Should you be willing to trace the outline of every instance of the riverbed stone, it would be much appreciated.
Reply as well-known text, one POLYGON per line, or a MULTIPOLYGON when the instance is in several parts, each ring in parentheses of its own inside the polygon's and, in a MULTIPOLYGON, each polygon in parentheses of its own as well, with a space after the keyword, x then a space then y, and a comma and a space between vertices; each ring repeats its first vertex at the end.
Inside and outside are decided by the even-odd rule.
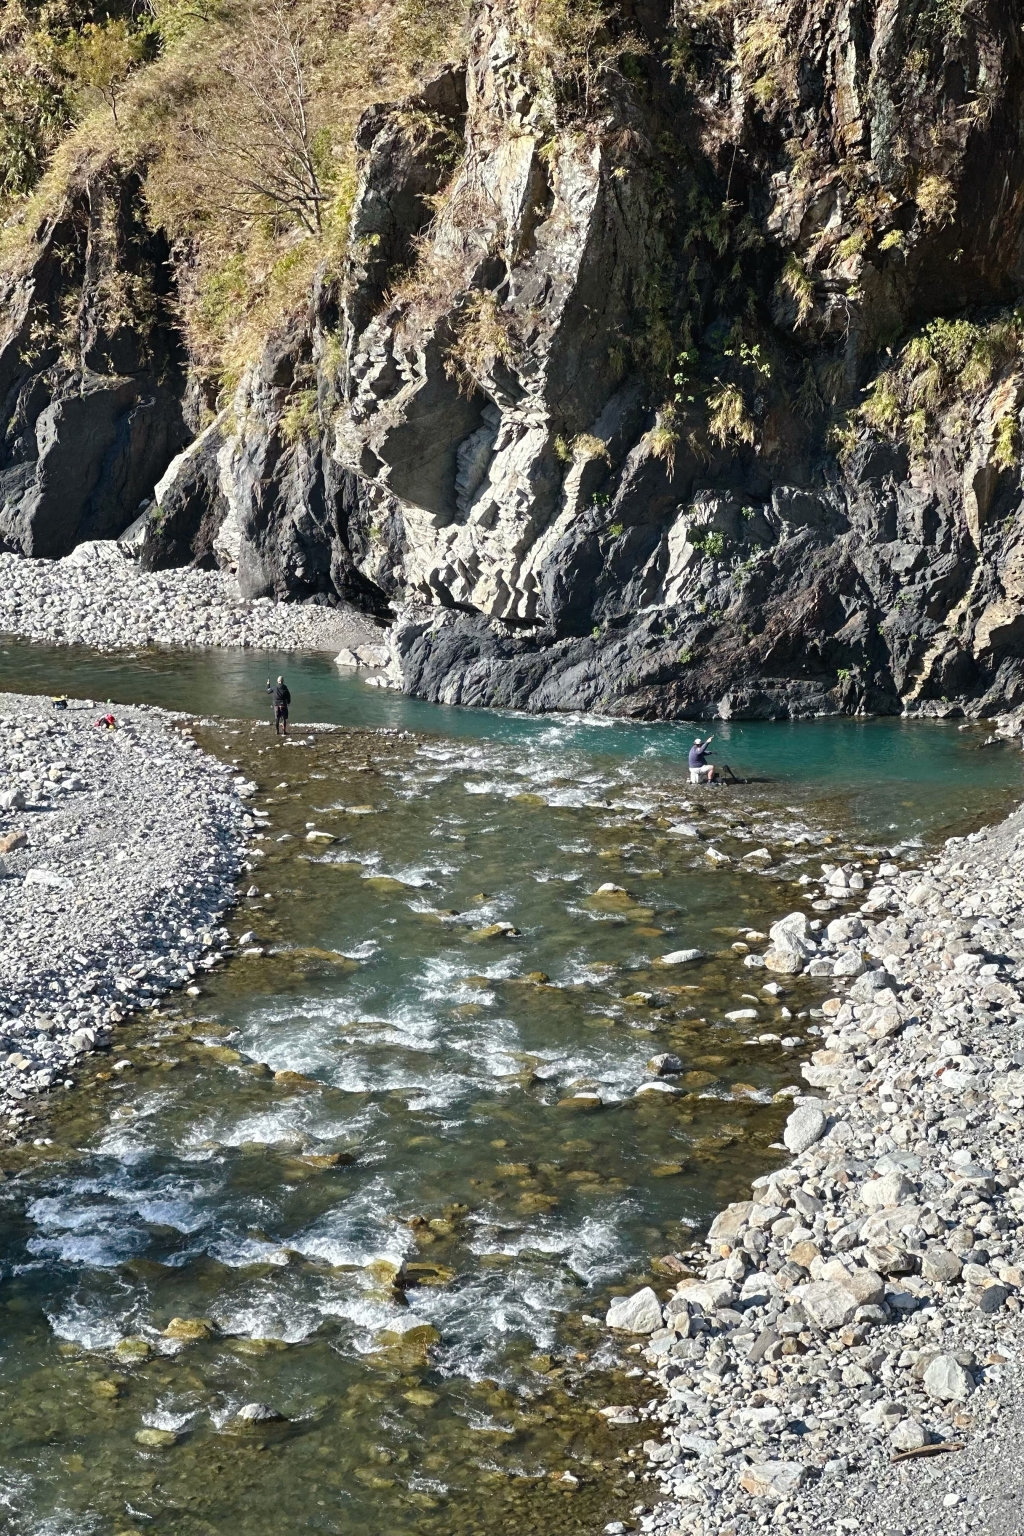
POLYGON ((894 1170, 877 1179, 869 1180, 863 1187, 861 1193, 861 1202, 869 1210, 874 1211, 896 1207, 905 1204, 916 1192, 916 1185, 899 1170, 894 1170))
POLYGON ((781 949, 771 948, 763 956, 765 968, 777 974, 786 975, 798 975, 804 970, 804 961, 800 954, 792 949, 781 949))
POLYGON ((280 1423, 285 1421, 285 1416, 273 1406, 263 1402, 254 1401, 245 1404, 236 1411, 234 1418, 239 1424, 258 1425, 270 1423, 280 1423))
POLYGON ((934 1245, 928 1247, 922 1256, 920 1262, 921 1274, 925 1279, 949 1285, 959 1279, 963 1265, 958 1255, 944 1247, 934 1245))
POLYGON ((928 1433, 917 1418, 904 1418, 891 1430, 890 1443, 896 1453, 919 1450, 928 1443, 928 1433))
POLYGON ((833 1331, 851 1322, 860 1303, 857 1298, 847 1286, 836 1281, 818 1281, 800 1287, 792 1294, 814 1326, 825 1331, 833 1331))
POLYGON ((817 1105, 805 1104, 796 1108, 787 1119, 783 1135, 783 1140, 788 1150, 794 1154, 800 1154, 816 1143, 824 1134, 827 1124, 826 1116, 817 1105))
POLYGON ((931 1361, 924 1372, 923 1387, 928 1396, 938 1402, 965 1402, 974 1390, 974 1379, 952 1354, 940 1354, 931 1361))
POLYGON ((658 964, 665 966, 673 966, 690 964, 705 958, 704 952, 698 948, 685 948, 670 952, 659 957, 658 964))
POLYGON ((740 1485, 747 1492, 757 1498, 773 1499, 777 1502, 791 1497, 803 1484, 807 1475, 807 1468, 803 1463, 788 1461, 771 1461, 750 1464, 740 1475, 740 1485))
POLYGON ((176 1444, 179 1438, 176 1432, 165 1428, 147 1427, 136 1432, 134 1438, 139 1445, 150 1449, 159 1448, 168 1448, 176 1444))
POLYGON ((629 1296, 612 1298, 606 1316, 607 1325, 616 1330, 638 1334, 650 1334, 662 1326, 663 1319, 661 1303, 652 1288, 645 1287, 629 1296))

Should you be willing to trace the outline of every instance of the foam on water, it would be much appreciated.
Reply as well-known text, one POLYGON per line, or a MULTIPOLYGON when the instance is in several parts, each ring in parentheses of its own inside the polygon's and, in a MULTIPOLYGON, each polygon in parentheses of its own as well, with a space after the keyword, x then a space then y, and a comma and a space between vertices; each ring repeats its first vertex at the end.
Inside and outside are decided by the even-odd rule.
MULTIPOLYGON (((281 1510, 338 1466, 343 1473, 322 1529, 354 1536, 371 1527, 418 1536, 420 1518, 406 1496, 462 1488, 475 1518, 515 1478, 544 1489, 588 1417, 531 1452, 525 1412, 512 1460, 494 1442, 513 1439, 505 1404, 563 1390, 581 1346, 611 1364, 610 1348, 578 1319, 605 1306, 609 1285, 641 1283, 653 1256, 686 1250, 690 1229, 770 1166, 785 1106, 770 1105, 772 1090, 793 1079, 793 1056, 748 1039, 723 1016, 757 986, 727 943, 744 926, 761 928, 801 896, 790 882, 825 858, 881 857, 876 837, 912 858, 921 828, 894 806, 842 820, 793 782, 734 795, 683 790, 685 731, 584 719, 526 723, 494 715, 495 741, 356 739, 324 737, 313 752, 289 754, 287 787, 264 732, 214 738, 261 787, 252 803, 271 817, 259 878, 275 901, 239 912, 237 931, 252 927, 264 952, 201 980, 201 999, 180 999, 156 1046, 139 1026, 131 1071, 95 1091, 105 1118, 70 1135, 75 1155, 4 1182, 5 1280, 27 1303, 3 1315, 14 1340, 0 1351, 0 1389, 18 1401, 18 1379, 64 1369, 51 1341, 82 1345, 82 1392, 95 1417, 89 1379, 123 1371, 131 1388, 89 1448, 80 1498, 104 1509, 103 1532, 122 1529, 126 1501, 149 1509, 146 1493, 89 1477, 101 1442, 119 1467, 173 1471, 247 1401, 268 1401, 305 1425, 278 1455, 223 1468, 232 1488, 230 1515, 200 1488, 192 1530, 276 1532, 281 1510), (661 1051, 685 1058, 678 1095, 636 1095, 661 1051), (135 1335, 153 1343, 152 1371, 121 1363, 104 1351, 135 1335), (221 1332, 187 1345, 163 1334, 171 1317, 206 1318, 221 1332), (131 1439, 139 1424, 183 1434, 171 1454, 145 1452, 131 1439), (711 957, 681 974, 653 967, 658 955, 691 946, 711 957), (773 854, 767 874, 740 866, 754 836, 773 854), (301 841, 311 820, 339 841, 318 851, 301 841), (715 839, 735 862, 711 872, 703 851, 715 839), (627 888, 620 906, 590 899, 606 881, 627 888), (558 1366, 549 1384, 529 1362, 541 1350, 558 1366), (701 843, 670 835, 683 818, 701 827, 701 843), (495 1438, 468 1448, 471 1423, 495 1438), (604 1108, 573 1097, 592 1084, 604 1108), (517 937, 491 930, 498 919, 514 923, 517 937), (441 1335, 426 1351, 425 1324, 441 1335)), ((58 1427, 32 1453, 0 1425, 0 1463, 24 1478, 17 1536, 34 1536, 77 1488, 61 1463, 80 1431, 58 1427)), ((502 1514, 509 1527, 579 1535, 549 1503, 502 1514)), ((819 1005, 825 987, 795 982, 792 1011, 819 1005)), ((423 1531, 460 1530, 460 1521, 441 1505, 423 1531)), ((733 729, 727 755, 760 738, 733 729)), ((782 1032, 768 1003, 757 1026, 782 1032)))

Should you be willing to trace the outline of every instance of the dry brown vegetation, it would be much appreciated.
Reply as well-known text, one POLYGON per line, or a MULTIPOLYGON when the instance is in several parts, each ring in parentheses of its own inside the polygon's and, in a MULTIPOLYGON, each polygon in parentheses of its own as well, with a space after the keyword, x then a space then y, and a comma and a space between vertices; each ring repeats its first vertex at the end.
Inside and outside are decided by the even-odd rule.
MULTIPOLYGON (((144 23, 152 62, 138 64, 138 49, 123 61, 82 25, 53 47, 74 47, 91 70, 93 86, 66 75, 60 120, 38 154, 49 161, 40 179, 31 166, 1 202, 0 261, 7 269, 28 258, 34 232, 90 170, 112 163, 142 169, 151 222, 167 231, 178 267, 182 321, 198 368, 223 400, 273 324, 301 306, 316 268, 341 264, 355 183, 353 133, 360 114, 371 102, 409 93, 440 61, 463 54, 467 0, 254 0, 154 0, 144 23)), ((23 52, 30 27, 25 20, 13 35, 23 52)), ((127 56, 135 45, 120 33, 111 39, 127 56)), ((0 65, 9 60, 0 28, 0 65)))

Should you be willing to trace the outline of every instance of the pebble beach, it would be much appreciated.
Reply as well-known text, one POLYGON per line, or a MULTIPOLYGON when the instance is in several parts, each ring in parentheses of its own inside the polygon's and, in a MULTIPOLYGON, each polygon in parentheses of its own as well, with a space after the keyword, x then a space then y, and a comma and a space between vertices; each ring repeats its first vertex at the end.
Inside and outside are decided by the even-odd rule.
POLYGON ((47 699, 0 694, 0 1135, 13 1140, 30 1123, 32 1094, 74 1085, 76 1062, 112 1039, 113 1028, 130 1010, 144 1006, 171 988, 189 985, 198 968, 216 964, 228 932, 217 923, 233 900, 245 812, 231 770, 203 753, 158 710, 117 708, 115 730, 96 726, 108 707, 75 700, 58 712, 47 699))
MULTIPOLYGON (((719 1212, 702 1246, 683 1256, 677 1282, 660 1297, 651 1287, 613 1301, 606 1322, 641 1360, 657 1393, 648 1404, 647 1474, 666 1501, 634 1510, 642 1530, 730 1536, 767 1527, 784 1533, 873 1531, 893 1536, 929 1531, 1019 1533, 1019 1354, 1024 1265, 1024 812, 995 828, 953 840, 929 866, 879 879, 850 912, 813 928, 802 910, 774 925, 763 965, 777 976, 835 975, 820 1048, 803 1064, 783 1136, 788 1163, 753 1182, 750 1197, 719 1212)), ((842 895, 848 883, 842 870, 823 867, 822 895, 842 895)), ((633 1409, 602 1408, 611 1426, 637 1422, 633 1409)), ((607 1536, 628 1528, 613 1520, 607 1536)))
POLYGON ((147 573, 113 540, 82 544, 70 555, 60 560, 36 560, 0 553, 0 632, 58 644, 81 644, 100 649, 131 649, 150 644, 340 651, 343 647, 380 646, 380 630, 360 612, 346 605, 278 603, 270 597, 243 599, 230 572, 189 569, 147 573))

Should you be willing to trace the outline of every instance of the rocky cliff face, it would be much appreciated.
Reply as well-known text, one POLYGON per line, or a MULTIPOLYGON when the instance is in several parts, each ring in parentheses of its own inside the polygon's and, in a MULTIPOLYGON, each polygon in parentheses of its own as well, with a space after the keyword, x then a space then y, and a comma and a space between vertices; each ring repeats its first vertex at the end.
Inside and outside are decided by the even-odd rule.
MULTIPOLYGON (((407 689, 444 701, 675 717, 797 715, 823 710, 995 711, 1024 701, 1024 561, 1020 444, 1024 381, 1024 323, 1012 309, 1024 287, 1024 61, 1019 0, 696 0, 598 9, 579 0, 485 0, 476 10, 466 55, 413 98, 367 112, 358 131, 360 171, 345 272, 323 277, 288 333, 272 337, 230 406, 168 465, 147 518, 146 563, 216 562, 236 568, 245 591, 324 600, 343 594, 392 622, 393 671, 407 689)), ((188 399, 170 340, 158 384, 152 361, 119 359, 102 386, 109 413, 124 390, 121 463, 144 464, 154 483, 176 446, 172 416, 142 444, 141 400, 188 399)), ((41 552, 52 438, 39 425, 12 438, 1 526, 9 543, 41 552)), ((28 358, 24 317, 0 356, 0 381, 27 424, 85 409, 94 375, 47 363, 56 387, 32 416, 45 370, 28 358)), ((149 490, 141 468, 120 494, 91 490, 60 538, 126 523, 149 490)), ((95 449, 97 487, 113 485, 109 446, 95 449)))
POLYGON ((191 438, 187 362, 173 323, 167 240, 146 226, 140 176, 121 177, 102 170, 78 176, 58 216, 40 229, 29 270, 0 285, 0 545, 39 557, 61 557, 83 540, 118 536, 168 463, 191 438))

